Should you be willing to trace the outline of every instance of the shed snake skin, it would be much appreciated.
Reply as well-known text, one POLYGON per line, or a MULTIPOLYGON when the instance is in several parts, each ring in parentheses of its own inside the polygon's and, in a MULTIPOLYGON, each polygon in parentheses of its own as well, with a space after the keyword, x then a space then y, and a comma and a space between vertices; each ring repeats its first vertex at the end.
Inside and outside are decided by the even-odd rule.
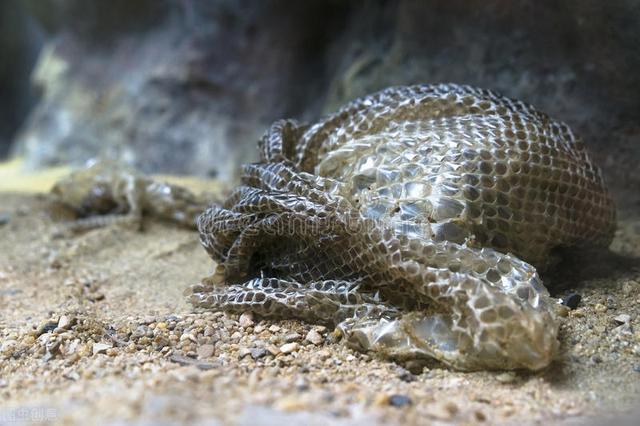
POLYGON ((243 166, 242 183, 221 206, 211 206, 197 220, 202 244, 217 264, 214 274, 189 289, 189 299, 197 307, 235 312, 250 311, 268 318, 291 318, 337 326, 350 346, 396 358, 432 357, 456 369, 540 369, 548 365, 556 352, 558 324, 552 301, 536 270, 546 267, 552 250, 558 247, 607 247, 615 229, 615 212, 599 171, 569 127, 526 104, 487 90, 452 84, 393 87, 352 102, 312 126, 285 119, 274 123, 260 142, 261 162, 243 166))

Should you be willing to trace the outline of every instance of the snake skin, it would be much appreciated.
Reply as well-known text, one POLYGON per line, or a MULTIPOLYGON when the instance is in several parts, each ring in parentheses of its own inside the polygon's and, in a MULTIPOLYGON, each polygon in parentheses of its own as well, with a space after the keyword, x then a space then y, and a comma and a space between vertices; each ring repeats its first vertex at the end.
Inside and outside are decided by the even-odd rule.
POLYGON ((567 125, 555 121, 526 104, 486 90, 450 84, 390 88, 352 102, 312 127, 288 120, 276 121, 260 142, 261 162, 243 167, 242 183, 222 206, 212 206, 197 220, 202 244, 218 265, 214 274, 190 289, 190 301, 198 307, 236 312, 251 311, 270 318, 294 318, 337 326, 351 346, 396 358, 433 357, 457 369, 541 369, 550 363, 558 346, 554 304, 535 270, 546 266, 553 248, 570 246, 603 247, 610 243, 615 226, 614 209, 599 172, 567 125))
POLYGON ((79 218, 64 224, 64 230, 74 232, 83 231, 112 224, 129 225, 140 229, 143 216, 150 216, 175 223, 188 228, 196 228, 196 219, 212 200, 195 194, 183 187, 155 180, 140 173, 136 170, 121 163, 104 160, 91 160, 85 167, 75 171, 55 183, 51 190, 56 202, 61 204, 74 211, 79 218))

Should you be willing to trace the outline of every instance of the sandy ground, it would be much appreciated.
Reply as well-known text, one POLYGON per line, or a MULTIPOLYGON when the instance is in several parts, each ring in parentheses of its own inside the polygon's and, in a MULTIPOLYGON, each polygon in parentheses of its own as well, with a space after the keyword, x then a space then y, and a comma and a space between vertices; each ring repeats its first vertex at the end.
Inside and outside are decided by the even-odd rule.
POLYGON ((631 411, 640 401, 640 214, 622 214, 616 238, 609 253, 575 255, 561 264, 557 272, 544 277, 553 294, 562 297, 574 292, 583 296, 579 307, 568 314, 561 327, 561 351, 552 366, 540 373, 455 372, 438 365, 414 362, 399 364, 347 349, 329 329, 291 321, 275 322, 194 310, 184 301, 183 289, 206 275, 214 268, 192 231, 148 220, 142 233, 113 226, 70 237, 58 238, 55 231, 65 212, 52 209, 44 195, 9 192, 0 192, 0 424, 40 423, 69 424, 205 424, 278 425, 293 422, 300 424, 599 424, 607 422, 638 424, 640 413, 631 411))

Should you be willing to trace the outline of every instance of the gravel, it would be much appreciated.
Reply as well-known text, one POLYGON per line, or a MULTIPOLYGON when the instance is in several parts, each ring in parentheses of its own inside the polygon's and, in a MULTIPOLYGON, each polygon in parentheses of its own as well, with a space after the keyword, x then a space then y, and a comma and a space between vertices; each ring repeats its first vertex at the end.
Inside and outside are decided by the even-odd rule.
POLYGON ((640 251, 640 221, 622 221, 610 255, 566 266, 561 275, 545 277, 555 297, 579 289, 582 301, 561 320, 559 360, 542 373, 454 372, 428 360, 390 361, 375 354, 363 354, 346 347, 330 328, 293 321, 273 321, 251 316, 195 311, 184 302, 183 288, 207 275, 213 266, 193 233, 153 222, 145 223, 145 233, 113 228, 98 229, 68 239, 49 239, 53 224, 34 197, 3 196, 7 206, 25 204, 29 213, 12 219, 12 226, 0 228, 0 264, 0 303, 9 307, 0 313, 0 408, 42 406, 54 413, 56 423, 84 424, 88 418, 112 424, 200 423, 239 424, 263 412, 265 425, 272 420, 321 418, 323 423, 404 424, 444 423, 538 424, 584 418, 637 406, 640 393, 640 304, 640 264, 621 259, 639 259, 640 251), (21 292, 9 295, 1 291, 18 288, 21 292))

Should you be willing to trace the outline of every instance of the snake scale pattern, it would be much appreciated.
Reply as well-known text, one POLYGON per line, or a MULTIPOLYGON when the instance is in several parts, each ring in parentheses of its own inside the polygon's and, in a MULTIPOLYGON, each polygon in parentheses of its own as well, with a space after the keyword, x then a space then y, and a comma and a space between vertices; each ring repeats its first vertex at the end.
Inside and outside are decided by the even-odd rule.
POLYGON ((551 362, 558 346, 555 307, 537 272, 548 264, 551 250, 558 247, 605 247, 610 243, 615 226, 615 211, 599 171, 569 127, 526 104, 487 90, 452 84, 395 87, 358 99, 312 126, 285 119, 274 123, 260 142, 261 162, 243 166, 242 183, 221 206, 210 206, 197 220, 201 242, 217 264, 214 274, 189 289, 189 299, 197 307, 235 312, 250 311, 269 318, 294 318, 337 326, 350 346, 395 358, 431 357, 457 369, 541 369, 551 362))

